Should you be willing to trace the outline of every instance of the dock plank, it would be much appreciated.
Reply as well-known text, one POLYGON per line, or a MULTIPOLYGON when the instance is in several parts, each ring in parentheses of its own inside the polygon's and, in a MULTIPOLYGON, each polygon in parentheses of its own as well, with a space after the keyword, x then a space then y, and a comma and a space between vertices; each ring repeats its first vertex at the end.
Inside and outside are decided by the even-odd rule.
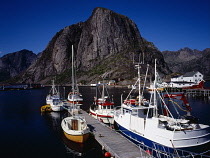
POLYGON ((94 135, 96 140, 98 141, 105 150, 111 153, 111 155, 115 157, 116 158, 145 158, 150 156, 143 150, 136 145, 114 130, 108 127, 98 120, 97 120, 91 116, 86 112, 82 110, 81 109, 80 114, 81 116, 85 117, 87 123, 94 135))

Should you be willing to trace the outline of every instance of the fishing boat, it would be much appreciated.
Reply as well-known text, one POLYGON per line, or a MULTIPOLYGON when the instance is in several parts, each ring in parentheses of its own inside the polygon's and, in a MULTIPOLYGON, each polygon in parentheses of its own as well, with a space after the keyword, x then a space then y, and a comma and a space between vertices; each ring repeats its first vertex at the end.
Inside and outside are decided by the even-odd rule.
MULTIPOLYGON (((189 105, 186 109, 187 114, 184 116, 180 116, 177 109, 175 104, 169 108, 162 97, 159 91, 155 89, 151 96, 150 100, 146 100, 142 94, 139 87, 139 93, 137 98, 131 98, 127 97, 118 109, 116 108, 114 115, 114 119, 120 131, 126 136, 136 143, 140 145, 144 145, 156 150, 162 150, 161 154, 168 152, 171 154, 176 154, 175 157, 179 156, 184 152, 178 152, 183 150, 192 155, 191 151, 196 151, 197 147, 201 146, 210 142, 210 125, 199 124, 191 115, 189 105), (175 113, 179 116, 175 116, 171 111, 171 108, 176 108, 175 113), (164 109, 162 113, 162 109, 164 109)), ((140 88, 140 66, 138 63, 138 82, 140 88)), ((153 85, 156 86, 156 78, 153 85)), ((155 65, 155 72, 156 70, 156 63, 155 65)), ((168 97, 172 97, 169 94, 168 97)))
POLYGON ((56 88, 54 82, 54 80, 52 80, 52 85, 48 95, 47 94, 46 100, 46 104, 49 104, 53 102, 53 99, 59 99, 60 97, 59 93, 56 88))
MULTIPOLYGON (((95 118, 103 122, 104 123, 110 124, 114 124, 114 102, 112 101, 111 100, 109 96, 105 96, 105 84, 103 84, 103 86, 101 98, 98 98, 97 100, 97 95, 96 93, 96 97, 94 97, 94 103, 90 106, 89 111, 90 111, 90 115, 91 115, 95 118)), ((97 88, 96 87, 96 91, 97 93, 97 88)))
POLYGON ((68 139, 74 142, 79 143, 84 143, 89 138, 90 132, 89 127, 87 125, 85 118, 81 116, 77 115, 74 114, 74 109, 75 111, 74 105, 76 104, 73 104, 72 112, 72 116, 64 118, 61 123, 61 126, 63 130, 64 134, 66 137, 68 139))
POLYGON ((75 84, 74 71, 73 58, 74 60, 73 54, 74 56, 73 49, 73 45, 72 48, 72 92, 68 94, 68 101, 69 101, 71 105, 68 107, 68 111, 72 116, 64 118, 61 123, 61 126, 66 137, 68 139, 75 142, 79 143, 83 143, 88 139, 90 132, 89 128, 87 125, 85 118, 77 115, 77 114, 79 110, 79 106, 81 105, 81 101, 83 101, 83 100, 79 95, 77 89, 75 89, 74 82, 75 84))
POLYGON ((78 106, 78 104, 82 105, 83 101, 82 95, 79 93, 79 89, 77 84, 76 81, 76 76, 74 70, 75 69, 74 62, 74 49, 72 44, 72 90, 68 95, 68 101, 71 103, 77 104, 78 106))

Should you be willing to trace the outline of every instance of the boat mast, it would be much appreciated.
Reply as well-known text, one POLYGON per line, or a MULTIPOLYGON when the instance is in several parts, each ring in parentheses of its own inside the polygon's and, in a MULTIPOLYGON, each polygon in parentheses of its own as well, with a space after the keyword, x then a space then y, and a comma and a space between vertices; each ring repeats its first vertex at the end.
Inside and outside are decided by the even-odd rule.
POLYGON ((103 85, 102 94, 102 98, 104 101, 104 82, 103 85))
POLYGON ((138 70, 138 81, 139 85, 138 86, 139 94, 138 98, 139 96, 139 106, 142 99, 141 94, 141 89, 140 76, 140 69, 141 67, 139 63, 138 62, 138 66, 137 64, 136 66, 138 70))
POLYGON ((153 114, 155 116, 157 116, 157 109, 156 111, 157 107, 157 103, 156 96, 156 89, 157 91, 156 86, 157 78, 157 74, 156 70, 157 72, 156 65, 156 60, 158 59, 155 59, 155 74, 154 87, 154 108, 155 106, 153 114))
POLYGON ((72 91, 73 95, 72 93, 73 104, 72 102, 73 105, 71 109, 72 113, 72 115, 73 117, 75 113, 74 112, 75 106, 76 108, 74 101, 74 96, 75 98, 74 93, 75 93, 74 84, 74 57, 73 44, 72 47, 72 91))
POLYGON ((54 80, 52 80, 52 94, 55 94, 55 89, 54 80))
POLYGON ((72 91, 74 95, 74 57, 73 44, 72 46, 72 91))

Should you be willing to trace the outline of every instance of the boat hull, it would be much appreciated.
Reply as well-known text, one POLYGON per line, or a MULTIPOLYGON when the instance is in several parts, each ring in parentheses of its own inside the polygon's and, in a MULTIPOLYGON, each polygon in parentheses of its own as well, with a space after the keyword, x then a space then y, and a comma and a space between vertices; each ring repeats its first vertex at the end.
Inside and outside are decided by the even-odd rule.
POLYGON ((86 140, 87 142, 87 140, 89 137, 89 133, 88 133, 81 135, 73 135, 69 134, 64 131, 64 134, 68 140, 78 143, 84 143, 86 140))
POLYGON ((59 111, 63 111, 65 109, 61 106, 51 106, 52 111, 59 112, 59 111))
POLYGON ((64 134, 66 137, 68 139, 75 142, 80 143, 84 143, 88 138, 90 134, 90 132, 85 120, 82 118, 78 116, 71 116, 73 117, 68 117, 63 119, 61 123, 61 126, 63 130, 64 134))
POLYGON ((80 95, 74 94, 69 94, 68 96, 68 100, 70 103, 77 104, 83 104, 83 99, 80 95))
POLYGON ((77 104, 82 105, 83 103, 83 101, 77 101, 69 100, 69 102, 73 104, 77 104))
MULTIPOLYGON (((186 151, 196 153, 201 153, 207 151, 208 146, 210 143, 210 142, 208 143, 195 146, 186 147, 176 148, 167 147, 159 144, 149 139, 144 137, 144 135, 141 135, 125 128, 115 121, 116 124, 118 128, 122 133, 124 135, 129 139, 136 144, 142 144, 146 146, 151 148, 152 149, 156 148, 160 148, 169 152, 169 153, 173 153, 173 154, 178 151, 178 152, 180 151, 179 155, 184 153, 181 151, 186 151)), ((185 154, 187 154, 186 152, 185 154)))
POLYGON ((114 118, 113 114, 109 113, 111 114, 105 113, 98 113, 90 108, 90 115, 96 119, 97 119, 104 123, 110 124, 114 124, 114 118))

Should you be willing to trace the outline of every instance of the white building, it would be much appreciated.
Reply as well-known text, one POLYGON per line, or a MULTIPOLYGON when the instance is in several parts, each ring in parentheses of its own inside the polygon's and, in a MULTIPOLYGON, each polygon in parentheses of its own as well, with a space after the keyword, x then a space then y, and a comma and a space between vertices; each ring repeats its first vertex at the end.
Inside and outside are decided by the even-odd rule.
POLYGON ((202 81, 203 80, 203 76, 200 72, 196 71, 197 72, 192 71, 194 72, 187 72, 186 74, 176 77, 171 78, 171 82, 193 82, 198 83, 202 81))
POLYGON ((203 82, 203 74, 201 74, 201 73, 197 71, 192 71, 194 72, 189 72, 183 75, 176 77, 171 78, 171 82, 169 84, 168 82, 168 87, 176 87, 180 88, 189 87, 196 85, 198 85, 202 80, 203 82))

